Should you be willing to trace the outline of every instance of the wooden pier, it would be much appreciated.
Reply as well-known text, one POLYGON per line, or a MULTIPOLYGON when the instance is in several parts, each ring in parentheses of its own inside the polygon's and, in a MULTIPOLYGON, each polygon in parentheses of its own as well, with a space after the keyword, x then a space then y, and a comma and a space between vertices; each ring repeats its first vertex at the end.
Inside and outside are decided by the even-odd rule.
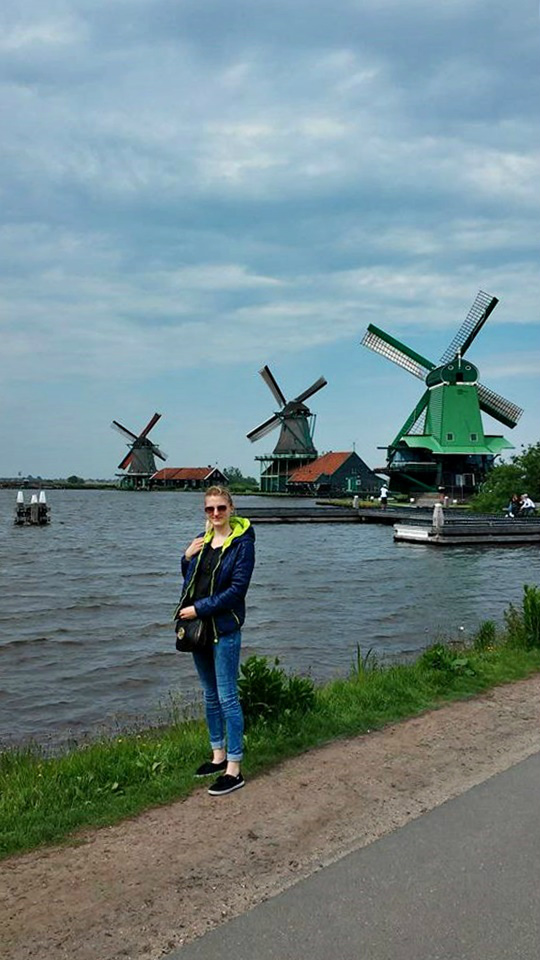
POLYGON ((420 543, 436 546, 495 545, 505 545, 540 544, 540 517, 527 517, 516 519, 501 517, 472 515, 454 509, 443 514, 442 508, 436 523, 433 509, 416 507, 382 510, 378 508, 358 509, 325 505, 285 506, 280 504, 272 507, 254 507, 249 510, 249 518, 255 525, 264 524, 378 523, 394 527, 394 541, 420 543))
POLYGON ((364 509, 326 505, 286 506, 278 505, 270 507, 253 507, 246 511, 254 524, 301 523, 376 523, 388 525, 394 525, 398 522, 405 521, 410 517, 420 518, 426 522, 431 522, 433 509, 410 508, 382 510, 378 508, 364 509))
POLYGON ((412 519, 404 522, 396 523, 394 530, 394 541, 418 543, 436 546, 495 545, 521 545, 525 544, 540 545, 540 517, 527 517, 516 519, 495 517, 469 516, 471 517, 445 519, 443 525, 437 526, 430 522, 412 519))

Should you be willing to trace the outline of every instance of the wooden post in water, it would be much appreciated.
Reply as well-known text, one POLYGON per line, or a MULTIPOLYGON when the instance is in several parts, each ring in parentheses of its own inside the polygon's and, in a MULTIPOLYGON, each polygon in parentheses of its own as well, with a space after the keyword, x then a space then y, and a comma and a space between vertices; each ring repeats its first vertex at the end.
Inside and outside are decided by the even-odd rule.
POLYGON ((444 524, 444 513, 442 504, 439 502, 435 504, 433 511, 432 525, 435 530, 440 531, 444 524))
POLYGON ((41 490, 39 494, 38 507, 38 523, 41 525, 46 524, 51 520, 49 515, 50 509, 47 504, 45 491, 41 490))
POLYGON ((31 495, 30 511, 30 515, 29 522, 34 525, 37 525, 39 522, 39 508, 38 497, 35 493, 31 495))
POLYGON ((17 492, 17 498, 15 520, 15 525, 21 525, 25 524, 26 520, 26 509, 24 499, 24 494, 22 490, 17 492))

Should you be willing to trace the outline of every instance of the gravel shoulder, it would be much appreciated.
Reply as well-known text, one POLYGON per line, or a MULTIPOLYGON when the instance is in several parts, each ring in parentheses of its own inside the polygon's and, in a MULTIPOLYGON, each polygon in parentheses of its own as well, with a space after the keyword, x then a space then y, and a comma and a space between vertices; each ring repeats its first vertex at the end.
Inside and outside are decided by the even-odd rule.
POLYGON ((0 868, 0 923, 3 960, 68 960, 154 960, 273 895, 351 851, 368 844, 540 750, 540 675, 498 688, 481 697, 457 703, 361 737, 338 741, 289 761, 249 782, 244 789, 224 798, 209 798, 204 785, 188 799, 157 809, 113 827, 81 833, 71 845, 49 848, 4 861, 0 868))

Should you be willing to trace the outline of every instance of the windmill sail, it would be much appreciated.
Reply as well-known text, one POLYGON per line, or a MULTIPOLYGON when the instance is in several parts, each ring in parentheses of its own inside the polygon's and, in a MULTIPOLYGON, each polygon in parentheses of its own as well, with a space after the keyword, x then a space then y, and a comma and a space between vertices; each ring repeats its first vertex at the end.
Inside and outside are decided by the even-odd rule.
POLYGON ((312 396, 322 388, 327 385, 327 381, 322 375, 308 388, 301 393, 295 398, 295 402, 300 403, 304 403, 308 398, 312 396))
POLYGON ((515 427, 523 412, 523 409, 482 385, 478 383, 477 388, 480 406, 483 411, 511 428, 515 427))
POLYGON ((463 356, 474 340, 499 301, 496 297, 491 296, 483 291, 479 291, 460 329, 441 358, 440 364, 444 365, 457 356, 458 352, 463 356))
POLYGON ((261 376, 271 391, 276 400, 281 407, 285 406, 287 401, 277 383, 268 366, 266 364, 259 372, 261 376))
POLYGON ((271 432, 281 421, 280 417, 275 413, 274 415, 252 430, 247 435, 247 437, 252 443, 271 432))
POLYGON ((435 364, 415 352, 374 325, 370 324, 362 341, 362 345, 385 357, 408 371, 419 379, 424 380, 428 372, 435 368, 435 364))
POLYGON ((155 413, 151 419, 143 430, 138 436, 142 438, 146 437, 153 427, 161 418, 162 415, 159 413, 155 413))
POLYGON ((133 433, 126 428, 117 421, 113 420, 110 427, 114 429, 127 439, 132 441, 137 439, 137 435, 133 433))

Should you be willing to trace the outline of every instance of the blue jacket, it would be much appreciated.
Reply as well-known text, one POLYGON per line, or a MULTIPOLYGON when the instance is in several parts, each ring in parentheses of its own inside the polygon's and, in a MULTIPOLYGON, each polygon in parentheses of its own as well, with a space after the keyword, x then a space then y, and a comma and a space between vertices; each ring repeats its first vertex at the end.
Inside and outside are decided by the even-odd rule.
MULTIPOLYGON (((199 618, 211 621, 214 637, 214 642, 218 642, 219 636, 234 632, 241 627, 245 619, 245 598, 252 574, 255 560, 255 535, 250 520, 232 515, 230 522, 232 531, 223 545, 219 562, 212 579, 210 596, 196 600, 194 605, 199 618)), ((181 598, 175 612, 175 619, 181 607, 185 605, 194 589, 197 569, 205 546, 197 555, 188 560, 184 555, 180 563, 184 580, 181 598)), ((213 539, 213 528, 204 536, 204 546, 213 539)))

